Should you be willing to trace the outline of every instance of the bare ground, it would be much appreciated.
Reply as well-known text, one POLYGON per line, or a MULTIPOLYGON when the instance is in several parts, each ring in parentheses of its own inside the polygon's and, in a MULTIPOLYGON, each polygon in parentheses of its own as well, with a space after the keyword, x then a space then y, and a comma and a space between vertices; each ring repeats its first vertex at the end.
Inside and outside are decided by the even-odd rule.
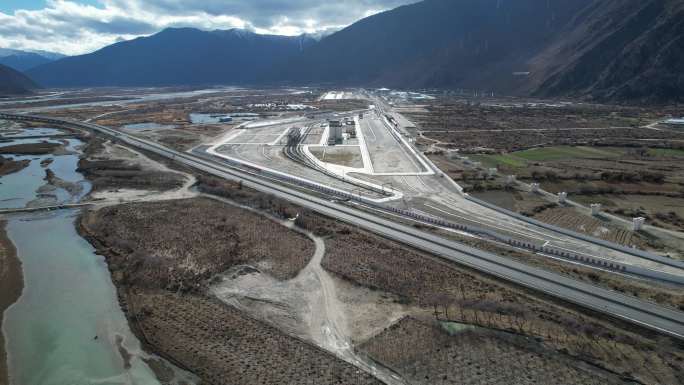
POLYGON ((2 322, 4 318, 4 311, 16 301, 20 296, 23 289, 23 279, 21 267, 21 263, 16 255, 16 250, 14 246, 8 238, 5 230, 6 222, 0 220, 0 385, 9 385, 7 362, 4 337, 2 331, 2 322))
MULTIPOLYGON (((255 317, 266 321, 290 334, 306 339, 346 361, 371 373, 388 384, 404 384, 393 374, 356 353, 352 336, 349 330, 352 324, 358 329, 363 329, 370 321, 382 322, 382 316, 357 314, 352 322, 350 315, 356 313, 345 306, 340 298, 338 287, 339 280, 334 278, 322 268, 321 263, 326 251, 324 239, 307 232, 302 232, 316 244, 316 250, 309 264, 292 280, 280 281, 260 272, 257 268, 245 266, 238 267, 224 275, 222 281, 212 287, 211 292, 225 302, 255 317)), ((293 228, 293 222, 286 220, 280 223, 287 227, 293 228)), ((354 298, 348 287, 346 298, 354 298)), ((363 296, 363 289, 359 288, 355 294, 363 296)))

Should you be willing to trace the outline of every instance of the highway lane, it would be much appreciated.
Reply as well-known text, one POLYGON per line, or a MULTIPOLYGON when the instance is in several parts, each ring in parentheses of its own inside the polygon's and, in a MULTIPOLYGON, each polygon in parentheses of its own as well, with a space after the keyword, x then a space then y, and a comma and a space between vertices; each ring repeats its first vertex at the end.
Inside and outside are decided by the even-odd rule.
POLYGON ((588 284, 570 279, 561 275, 538 269, 492 254, 477 250, 456 242, 445 239, 355 208, 314 196, 303 194, 301 190, 290 187, 256 174, 232 168, 220 163, 168 149, 156 143, 134 137, 102 126, 52 119, 53 123, 68 124, 97 131, 112 136, 132 146, 150 151, 186 165, 222 178, 242 180, 245 186, 288 200, 295 204, 363 228, 389 238, 499 278, 608 315, 684 340, 684 313, 588 284))

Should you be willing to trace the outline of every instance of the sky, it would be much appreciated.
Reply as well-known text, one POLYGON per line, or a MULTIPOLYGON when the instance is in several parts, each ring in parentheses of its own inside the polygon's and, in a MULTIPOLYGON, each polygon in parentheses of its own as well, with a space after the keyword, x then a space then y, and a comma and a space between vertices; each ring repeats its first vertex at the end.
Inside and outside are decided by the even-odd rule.
POLYGON ((412 3, 418 0, 201 0, 0 0, 0 48, 49 51, 70 55, 88 53, 116 42, 156 33, 168 27, 194 27, 207 30, 219 29, 244 28, 259 33, 294 35, 340 29, 364 17, 405 4, 412 3))

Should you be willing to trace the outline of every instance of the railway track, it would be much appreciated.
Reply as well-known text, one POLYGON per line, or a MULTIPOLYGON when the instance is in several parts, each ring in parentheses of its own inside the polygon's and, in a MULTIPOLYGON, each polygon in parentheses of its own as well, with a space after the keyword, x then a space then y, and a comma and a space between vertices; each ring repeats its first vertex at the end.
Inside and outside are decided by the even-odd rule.
POLYGON ((384 197, 392 196, 392 194, 384 190, 343 178, 336 174, 315 163, 304 154, 301 148, 302 141, 305 139, 312 127, 313 126, 307 126, 304 133, 301 134, 295 143, 287 143, 289 144, 282 149, 286 157, 309 168, 328 176, 354 186, 359 189, 366 191, 374 195, 378 195, 384 197))

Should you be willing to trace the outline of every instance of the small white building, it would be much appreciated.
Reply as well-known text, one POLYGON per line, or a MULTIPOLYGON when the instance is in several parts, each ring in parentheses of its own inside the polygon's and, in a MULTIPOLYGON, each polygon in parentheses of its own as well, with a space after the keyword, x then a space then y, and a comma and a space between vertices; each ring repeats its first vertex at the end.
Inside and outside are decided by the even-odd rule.
POLYGON ((531 192, 534 193, 539 193, 540 189, 540 184, 538 183, 532 183, 531 186, 531 192))
POLYGON ((641 217, 638 217, 633 219, 633 231, 637 232, 642 230, 645 223, 645 218, 641 217))
POLYGON ((560 204, 564 204, 567 202, 567 198, 568 196, 567 192, 561 192, 559 193, 558 194, 558 201, 560 204))

